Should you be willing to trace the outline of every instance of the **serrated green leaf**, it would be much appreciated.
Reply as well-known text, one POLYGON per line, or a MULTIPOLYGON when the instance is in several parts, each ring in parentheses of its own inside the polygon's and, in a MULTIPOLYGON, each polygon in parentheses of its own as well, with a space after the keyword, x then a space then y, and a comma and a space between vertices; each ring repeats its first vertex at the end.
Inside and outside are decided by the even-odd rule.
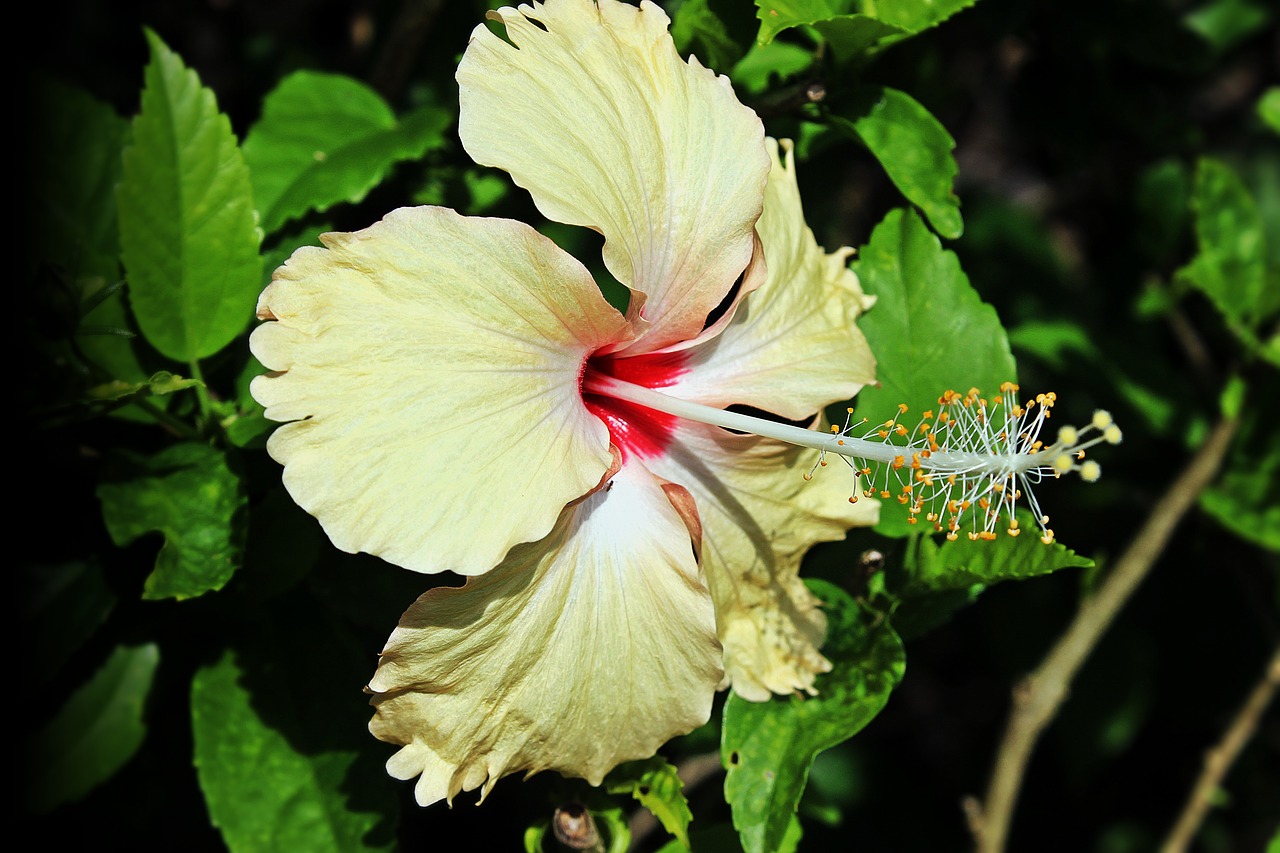
POLYGON ((1266 248, 1262 221, 1256 203, 1234 170, 1222 161, 1202 157, 1198 166, 1192 203, 1195 214, 1195 225, 1199 252, 1192 262, 1177 272, 1177 277, 1202 291, 1223 314, 1231 328, 1249 343, 1256 324, 1274 310, 1280 294, 1266 294, 1266 248))
POLYGON ((75 801, 112 776, 130 760, 145 738, 144 707, 159 659, 158 646, 150 644, 139 647, 119 647, 90 679, 75 691, 58 713, 25 744, 29 769, 28 783, 22 786, 26 807, 37 813, 47 813, 60 804, 75 801))
POLYGON ((646 760, 629 762, 620 766, 610 773, 605 782, 606 791, 615 794, 630 794, 655 816, 667 831, 687 848, 689 844, 688 829, 693 817, 683 793, 683 784, 674 767, 660 755, 646 760))
POLYGON ((806 25, 815 25, 838 51, 845 53, 842 59, 866 50, 899 41, 936 25, 958 12, 974 4, 977 0, 895 0, 891 3, 876 3, 869 0, 756 0, 757 16, 760 21, 759 43, 766 44, 786 29, 806 25))
POLYGON ((383 99, 365 84, 347 76, 300 70, 285 78, 265 99, 262 118, 250 130, 244 142, 244 156, 249 165, 254 195, 265 231, 272 233, 289 220, 313 211, 323 211, 340 202, 358 202, 385 177, 395 163, 422 156, 428 150, 440 146, 453 115, 436 106, 422 107, 399 120, 383 99))
POLYGON ((969 591, 975 584, 990 585, 1001 581, 1025 579, 1072 567, 1091 567, 1093 562, 1056 542, 1046 545, 1041 541, 1036 521, 1028 512, 1018 512, 1021 534, 1015 537, 1002 534, 993 541, 972 541, 962 534, 957 540, 937 542, 931 535, 916 535, 909 540, 904 554, 901 575, 890 579, 890 588, 901 598, 948 591, 969 591))
MULTIPOLYGON (((973 290, 953 253, 944 249, 914 211, 894 210, 874 229, 869 243, 861 249, 853 267, 867 293, 877 296, 877 305, 858 322, 876 356, 879 387, 868 387, 858 394, 858 411, 873 420, 886 417, 902 402, 913 411, 934 408, 939 395, 949 389, 997 389, 1002 382, 1016 380, 1016 369, 1006 335, 994 310, 973 290)), ((911 531, 904 513, 885 512, 876 530, 884 535, 901 536, 911 531)))
POLYGON ((260 283, 259 232, 252 201, 248 173, 226 116, 219 113, 214 95, 153 32, 146 32, 152 58, 146 70, 141 112, 133 122, 133 141, 124 153, 122 180, 117 190, 122 254, 128 277, 130 299, 139 328, 154 347, 168 357, 186 363, 215 353, 243 331, 251 318, 260 283))
POLYGON ((906 669, 902 643, 882 615, 861 606, 840 588, 826 582, 810 581, 811 589, 826 602, 829 626, 824 655, 834 664, 831 672, 817 677, 817 697, 777 697, 766 703, 749 702, 731 693, 724 710, 721 755, 727 769, 725 795, 733 809, 733 819, 746 853, 763 853, 780 849, 804 788, 811 763, 818 753, 852 737, 879 713, 906 669))
POLYGON ((902 91, 884 87, 861 86, 853 90, 851 103, 841 116, 831 116, 833 126, 867 147, 879 161, 892 181, 909 201, 921 209, 939 234, 952 239, 959 237, 964 229, 958 199, 951 190, 958 168, 952 152, 956 144, 950 134, 923 106, 902 91))
POLYGON ((188 598, 221 588, 240 565, 242 557, 246 500, 240 480, 230 468, 223 453, 204 444, 182 443, 149 458, 133 454, 121 454, 112 460, 98 489, 106 525, 114 542, 122 547, 148 532, 159 531, 165 538, 151 575, 145 580, 144 599, 188 598))
POLYGON ((365 728, 369 709, 358 688, 370 667, 362 648, 339 623, 323 619, 323 610, 303 601, 255 614, 254 625, 233 639, 234 648, 197 672, 190 691, 195 766, 211 819, 233 853, 288 850, 325 851, 388 850, 395 848, 392 829, 396 806, 394 783, 382 769, 383 751, 370 749, 365 728))
POLYGON ((1280 136, 1280 87, 1274 86, 1267 89, 1259 99, 1257 106, 1257 112, 1259 116, 1268 127, 1280 136))
POLYGON ((820 33, 838 62, 847 62, 875 48, 885 46, 911 37, 912 31, 865 14, 850 14, 815 22, 814 27, 820 33))
MULTIPOLYGON (((1275 442, 1274 419, 1253 406, 1246 405, 1239 433, 1236 437, 1223 472, 1218 481, 1200 496, 1200 506, 1226 528, 1241 538, 1273 551, 1280 551, 1280 446, 1275 442)), ((1275 394, 1280 392, 1279 384, 1273 379, 1252 390, 1247 396, 1259 399, 1274 399, 1275 394)))
POLYGON ((114 607, 116 597, 107 586, 100 566, 90 562, 69 562, 60 564, 24 567, 21 573, 24 580, 20 622, 23 648, 39 650, 39 661, 27 667, 27 677, 32 687, 42 687, 56 675, 59 669, 84 642, 94 633, 114 607))

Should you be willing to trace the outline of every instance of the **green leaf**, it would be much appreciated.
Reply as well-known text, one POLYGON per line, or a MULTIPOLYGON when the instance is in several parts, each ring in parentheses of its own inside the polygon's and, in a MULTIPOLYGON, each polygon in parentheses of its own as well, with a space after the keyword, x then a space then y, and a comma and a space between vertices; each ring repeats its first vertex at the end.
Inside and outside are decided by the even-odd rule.
POLYGON ((1257 104, 1257 113, 1263 121, 1271 130, 1280 136, 1280 87, 1272 86, 1265 91, 1257 104))
POLYGON ((117 191, 122 255, 127 271, 131 304, 141 332, 163 355, 185 363, 214 354, 243 331, 252 314, 260 283, 259 232, 250 192, 249 176, 226 116, 218 112, 214 95, 153 32, 147 32, 152 58, 146 70, 141 112, 133 122, 133 142, 124 152, 122 179, 117 191))
POLYGON ((99 627, 115 605, 116 597, 107 586, 100 565, 86 562, 69 562, 61 564, 23 567, 21 574, 24 584, 24 593, 21 600, 21 636, 23 648, 39 650, 39 660, 31 662, 25 671, 31 687, 41 688, 52 679, 71 656, 99 627))
MULTIPOLYGON (((93 299, 119 280, 119 245, 115 188, 120 179, 122 151, 129 124, 106 105, 71 87, 38 78, 31 93, 32 102, 40 105, 30 137, 33 173, 29 186, 33 224, 29 230, 32 258, 66 271, 78 288, 81 315, 71 319, 81 326, 127 328, 126 310, 118 293, 93 305, 93 299)), ((146 377, 129 340, 122 336, 83 334, 77 341, 83 355, 111 377, 125 381, 140 381, 146 377)))
POLYGON ((240 565, 243 547, 246 501, 239 478, 230 468, 224 454, 210 446, 185 442, 171 447, 150 458, 123 453, 113 459, 98 490, 107 528, 115 544, 123 546, 151 531, 160 531, 165 539, 151 575, 145 580, 144 599, 188 598, 221 588, 240 565))
POLYGON ((1225 52, 1266 26, 1273 13, 1260 0, 1210 0, 1186 14, 1183 20, 1187 28, 1201 36, 1219 53, 1225 52))
POLYGON ((832 44, 841 60, 864 51, 896 42, 934 26, 958 12, 974 4, 977 0, 898 0, 879 4, 871 0, 756 0, 757 16, 760 20, 759 43, 768 44, 783 30, 804 25, 814 25, 832 44))
POLYGON ((812 763, 818 753, 852 737, 877 715, 904 673, 905 659, 901 642, 882 615, 860 605, 841 589, 826 582, 810 581, 811 588, 827 603, 828 637, 823 652, 833 665, 832 672, 817 677, 817 697, 777 697, 766 703, 749 702, 732 693, 725 704, 721 752, 727 771, 725 794, 733 810, 733 819, 746 853, 762 853, 779 849, 792 821, 812 763))
POLYGON ((744 54, 743 48, 732 37, 724 21, 711 6, 710 0, 685 0, 676 11, 671 28, 671 35, 680 54, 694 54, 709 67, 723 72, 733 67, 744 54))
POLYGON ((368 704, 358 688, 371 665, 365 652, 340 624, 326 620, 314 601, 301 600, 289 607, 255 612, 252 624, 234 638, 234 648, 196 673, 191 690, 194 761, 210 817, 233 853, 288 850, 323 851, 389 850, 395 847, 391 829, 396 808, 395 785, 381 766, 385 751, 370 749, 365 724, 369 716, 368 704))
MULTIPOLYGON (((867 293, 877 296, 877 304, 858 322, 878 360, 877 375, 880 386, 864 388, 857 400, 858 411, 873 420, 886 418, 901 402, 916 411, 935 407, 937 398, 948 389, 964 391, 973 386, 995 390, 1003 381, 1015 381, 1016 369, 1006 335, 994 310, 974 292, 953 253, 945 250, 914 211, 894 210, 874 229, 869 243, 862 248, 853 267, 867 293)), ((902 536, 911 530, 903 513, 885 512, 876 530, 885 535, 902 536)))
POLYGON ((1254 406, 1245 405, 1242 423, 1221 476, 1218 481, 1200 496, 1200 506, 1226 528, 1241 538, 1273 551, 1280 551, 1280 446, 1275 442, 1274 418, 1259 410, 1256 400, 1273 400, 1280 391, 1280 384, 1273 380, 1250 390, 1248 396, 1255 399, 1254 406))
POLYGON ((952 153, 956 143, 943 126, 923 106, 903 92, 885 87, 861 86, 853 90, 851 105, 844 110, 845 116, 831 116, 833 126, 867 147, 879 161, 892 181, 909 201, 919 207, 942 236, 954 239, 961 235, 963 228, 958 199, 951 190, 958 168, 952 153))
POLYGON ((314 210, 323 211, 342 201, 358 202, 387 175, 394 163, 420 157, 428 150, 442 146, 453 115, 438 106, 424 106, 397 121, 393 111, 379 95, 359 81, 341 75, 299 70, 284 79, 265 99, 262 116, 245 138, 244 155, 249 165, 254 195, 265 231, 272 233, 286 222, 314 210))
POLYGON ((1201 158, 1197 170, 1193 203, 1199 254, 1177 273, 1178 278, 1202 291, 1221 311, 1230 327, 1247 342, 1251 342, 1256 324, 1274 311, 1280 294, 1266 294, 1266 248, 1262 221, 1256 203, 1234 170, 1223 162, 1209 158, 1201 158))
POLYGON ((25 744, 29 767, 28 784, 21 785, 26 807, 38 813, 47 813, 60 804, 75 801, 112 776, 134 755, 145 737, 144 707, 159 659, 158 646, 150 644, 139 647, 119 647, 90 679, 75 691, 58 713, 25 744))
POLYGON ((1014 537, 1003 534, 991 541, 972 541, 962 534, 956 541, 936 541, 931 535, 917 535, 908 540, 900 577, 890 577, 890 588, 901 597, 948 591, 967 591, 975 584, 988 585, 1007 580, 1018 580, 1047 574, 1063 568, 1092 566, 1093 562, 1056 542, 1046 545, 1041 541, 1035 519, 1027 512, 1018 512, 1021 535, 1014 537))
POLYGON ((687 848, 689 844, 688 829, 693 817, 683 792, 683 783, 680 779, 675 768, 659 755, 646 760, 629 762, 620 766, 610 773, 604 782, 607 792, 614 794, 630 794, 655 816, 667 831, 687 848))
POLYGON ((784 80, 807 70, 815 62, 812 51, 799 46, 783 42, 773 42, 766 45, 754 44, 733 68, 730 75, 737 90, 753 96, 760 95, 770 88, 773 75, 784 80))

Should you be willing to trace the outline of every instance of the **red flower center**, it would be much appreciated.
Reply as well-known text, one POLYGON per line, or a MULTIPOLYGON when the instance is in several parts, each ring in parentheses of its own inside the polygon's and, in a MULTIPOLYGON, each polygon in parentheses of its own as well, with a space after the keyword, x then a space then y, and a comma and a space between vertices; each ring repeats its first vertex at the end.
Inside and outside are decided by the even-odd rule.
MULTIPOLYGON (((585 407, 607 425, 612 443, 620 450, 624 459, 632 453, 641 458, 653 458, 661 455, 669 444, 678 419, 674 416, 600 394, 583 393, 585 407)), ((584 378, 593 372, 652 389, 672 385, 685 371, 686 354, 681 352, 622 357, 607 355, 593 355, 588 358, 584 378)))

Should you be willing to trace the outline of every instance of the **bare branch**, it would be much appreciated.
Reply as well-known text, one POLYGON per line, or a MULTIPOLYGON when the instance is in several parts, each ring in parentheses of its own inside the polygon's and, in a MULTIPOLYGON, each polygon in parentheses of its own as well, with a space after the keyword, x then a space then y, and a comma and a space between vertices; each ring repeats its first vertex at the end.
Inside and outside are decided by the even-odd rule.
POLYGON ((1214 481, 1239 422, 1226 418, 1217 424, 1181 475, 1166 490, 1135 537, 1096 592, 1084 602, 1069 626, 1039 668, 1021 681, 1013 690, 1013 707, 994 764, 984 803, 969 803, 965 811, 979 853, 1004 853, 1017 798, 1029 759, 1041 733, 1055 717, 1068 692, 1069 685, 1109 625, 1160 556, 1179 522, 1195 503, 1202 491, 1214 481))
POLYGON ((1182 853, 1188 848, 1211 806, 1214 793, 1220 786, 1230 768, 1254 733, 1262 716, 1280 684, 1280 648, 1277 648, 1262 676, 1228 726, 1219 743, 1206 754, 1202 773, 1193 786, 1186 804, 1161 848, 1162 853, 1182 853))

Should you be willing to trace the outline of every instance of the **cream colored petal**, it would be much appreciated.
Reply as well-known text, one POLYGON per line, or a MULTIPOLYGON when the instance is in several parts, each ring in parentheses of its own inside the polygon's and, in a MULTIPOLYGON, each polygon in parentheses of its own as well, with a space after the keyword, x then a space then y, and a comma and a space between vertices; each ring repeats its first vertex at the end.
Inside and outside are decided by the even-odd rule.
POLYGON ((302 248, 279 270, 259 301, 259 316, 270 320, 252 333, 251 350, 273 374, 257 378, 251 390, 273 420, 289 421, 269 439, 268 452, 285 466, 284 482, 295 501, 317 517, 336 546, 350 552, 365 551, 412 570, 476 574, 495 566, 513 545, 542 538, 565 505, 596 485, 611 462, 607 429, 582 406, 578 375, 586 354, 627 334, 626 320, 605 303, 585 269, 528 226, 505 220, 465 218, 441 207, 401 208, 363 232, 324 235, 326 249, 302 248))
POLYGON ((629 461, 605 488, 566 509, 546 540, 516 547, 500 567, 460 588, 431 590, 411 607, 388 642, 371 685, 377 710, 370 729, 378 738, 403 746, 388 763, 388 771, 402 780, 419 776, 415 794, 422 805, 480 787, 484 796, 500 776, 552 769, 597 784, 619 762, 650 756, 664 741, 705 723, 722 670, 710 596, 698 579, 689 532, 656 479, 638 464, 629 461))
POLYGON ((813 678, 831 667, 819 652, 827 622, 816 601, 798 577, 801 560, 812 544, 842 538, 850 526, 870 526, 878 519, 878 503, 864 497, 852 505, 848 499, 853 489, 852 470, 835 459, 809 482, 803 479, 818 457, 816 452, 753 436, 738 436, 712 426, 683 422, 663 457, 650 461, 655 473, 688 489, 696 502, 702 527, 702 567, 715 604, 718 634, 723 645, 726 675, 739 696, 761 702, 774 693, 813 692, 813 678))
POLYGON ((605 235, 604 261, 615 277, 647 298, 632 297, 631 314, 639 310, 651 324, 640 345, 646 351, 696 336, 750 259, 769 166, 760 119, 737 101, 728 81, 693 60, 682 62, 668 33, 667 15, 650 1, 635 6, 611 0, 549 0, 544 4, 505 7, 490 15, 505 24, 509 43, 482 26, 476 29, 457 73, 460 90, 460 135, 467 152, 479 163, 506 169, 549 219, 593 228, 605 235))
POLYGON ((864 337, 855 324, 858 317, 875 300, 863 293, 847 262, 854 250, 846 248, 828 254, 817 244, 803 217, 790 140, 782 141, 784 157, 780 159, 777 141, 767 141, 773 165, 758 228, 769 273, 763 286, 748 295, 723 333, 687 351, 688 369, 666 393, 716 407, 745 404, 795 420, 807 418, 832 401, 850 399, 866 384, 874 381, 875 361, 864 337))

